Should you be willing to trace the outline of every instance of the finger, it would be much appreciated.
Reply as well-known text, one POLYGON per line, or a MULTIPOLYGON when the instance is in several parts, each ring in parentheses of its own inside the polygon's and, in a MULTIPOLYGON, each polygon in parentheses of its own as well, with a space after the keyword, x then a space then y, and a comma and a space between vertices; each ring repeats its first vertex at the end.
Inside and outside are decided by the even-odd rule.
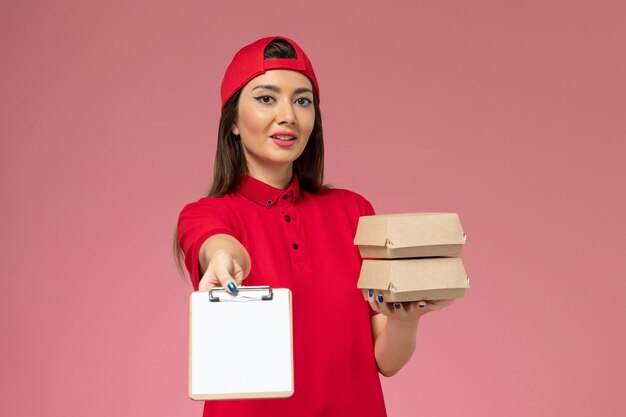
POLYGON ((209 280, 202 278, 199 283, 199 289, 197 290, 204 292, 209 291, 211 287, 211 284, 207 281, 209 280))
POLYGON ((405 313, 405 310, 404 303, 395 302, 394 304, 393 302, 393 309, 395 313, 405 313))
POLYGON ((218 281, 216 276, 211 272, 213 271, 207 271, 201 279, 199 283, 199 291, 208 291, 212 288, 218 285, 219 285, 219 281, 218 281))
POLYGON ((211 269, 208 267, 204 274, 200 279, 200 281, 198 284, 198 291, 208 291, 212 288, 221 284, 211 269))
POLYGON ((372 309, 373 310, 379 313, 381 313, 381 311, 378 305, 375 301, 370 301, 370 305, 372 309))
POLYGON ((450 299, 446 300, 435 300, 431 303, 430 304, 430 310, 438 310, 443 308, 453 303, 454 301, 453 299, 450 299))
POLYGON ((368 301, 372 310, 373 310, 380 313, 380 310, 375 300, 374 295, 374 291, 371 289, 369 289, 368 292, 368 301))
POLYGON ((418 300, 420 301, 414 301, 407 303, 404 307, 407 312, 411 314, 412 313, 417 313, 421 316, 429 311, 429 306, 426 301, 422 300, 418 300))
POLYGON ((387 316, 392 314, 392 312, 388 303, 386 302, 382 293, 378 293, 376 301, 382 314, 387 315, 387 316))
POLYGON ((241 286, 244 278, 243 275, 243 270, 239 264, 236 260, 233 260, 233 264, 234 268, 233 275, 237 286, 241 286))
POLYGON ((214 271, 222 287, 225 288, 228 293, 233 294, 237 291, 237 285, 235 281, 231 275, 226 267, 220 264, 215 266, 214 271))

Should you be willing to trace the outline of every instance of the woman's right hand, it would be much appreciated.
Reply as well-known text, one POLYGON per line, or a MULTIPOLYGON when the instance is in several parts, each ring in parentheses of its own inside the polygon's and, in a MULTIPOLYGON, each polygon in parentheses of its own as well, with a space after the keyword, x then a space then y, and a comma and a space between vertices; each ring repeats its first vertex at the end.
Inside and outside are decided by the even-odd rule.
POLYGON ((230 294, 234 294, 242 283, 244 276, 244 271, 235 258, 231 254, 224 250, 218 250, 212 257, 205 272, 202 277, 199 283, 199 291, 208 291, 212 288, 217 287, 224 287, 230 294))

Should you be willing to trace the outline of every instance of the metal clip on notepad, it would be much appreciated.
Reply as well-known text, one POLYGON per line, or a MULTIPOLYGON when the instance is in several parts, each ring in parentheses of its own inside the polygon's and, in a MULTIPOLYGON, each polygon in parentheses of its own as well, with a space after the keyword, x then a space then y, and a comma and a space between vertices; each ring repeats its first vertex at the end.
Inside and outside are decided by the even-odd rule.
POLYGON ((210 302, 220 302, 233 301, 237 302, 254 301, 268 301, 273 299, 273 292, 271 287, 267 286, 249 286, 251 287, 240 286, 235 295, 232 295, 226 291, 223 287, 219 287, 209 290, 208 294, 210 302), (215 295, 216 293, 220 296, 215 295))

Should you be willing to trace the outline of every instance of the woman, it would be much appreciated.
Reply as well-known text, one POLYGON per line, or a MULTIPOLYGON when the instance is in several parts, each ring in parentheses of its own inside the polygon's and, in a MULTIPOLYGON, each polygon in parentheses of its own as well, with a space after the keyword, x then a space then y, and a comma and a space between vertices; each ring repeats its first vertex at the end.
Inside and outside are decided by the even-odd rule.
POLYGON ((319 87, 309 59, 296 43, 285 37, 276 36, 258 40, 241 49, 234 57, 227 70, 221 88, 222 106, 213 184, 208 196, 184 207, 180 214, 176 240, 179 261, 181 250, 194 287, 204 292, 217 285, 234 293, 241 284, 291 288, 293 308, 295 394, 288 399, 205 402, 204 416, 386 416, 378 374, 393 376, 410 358, 415 348, 416 330, 421 315, 450 304, 452 300, 387 304, 382 296, 370 290, 369 305, 356 287, 362 259, 353 243, 359 216, 375 214, 371 203, 352 191, 323 187, 323 139, 319 100, 319 87))

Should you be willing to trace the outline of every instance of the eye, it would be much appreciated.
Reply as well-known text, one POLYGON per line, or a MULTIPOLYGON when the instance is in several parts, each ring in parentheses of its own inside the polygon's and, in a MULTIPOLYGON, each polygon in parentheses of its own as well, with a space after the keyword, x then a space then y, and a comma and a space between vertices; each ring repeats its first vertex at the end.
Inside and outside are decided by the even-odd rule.
POLYGON ((305 107, 310 105, 312 102, 310 99, 303 97, 299 98, 296 101, 297 104, 305 107))
POLYGON ((254 97, 257 101, 263 104, 269 104, 273 102, 274 100, 273 96, 265 95, 263 96, 254 97))

